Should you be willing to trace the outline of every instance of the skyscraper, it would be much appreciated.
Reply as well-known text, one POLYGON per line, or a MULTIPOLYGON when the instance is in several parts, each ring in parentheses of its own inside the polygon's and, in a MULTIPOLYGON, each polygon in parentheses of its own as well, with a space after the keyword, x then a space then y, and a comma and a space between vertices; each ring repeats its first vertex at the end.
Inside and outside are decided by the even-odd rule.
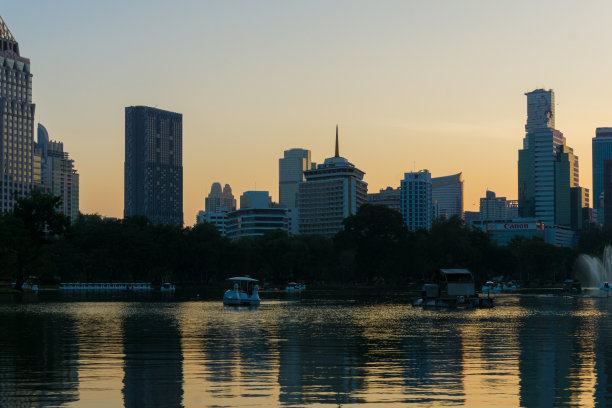
POLYGON ((604 224, 604 206, 600 206, 600 201, 603 201, 604 187, 604 164, 605 160, 612 160, 612 128, 608 127, 596 128, 596 137, 592 139, 592 165, 593 169, 592 176, 593 187, 592 196, 593 208, 597 213, 597 222, 604 224))
POLYGON ((555 113, 554 94, 552 90, 537 89, 531 92, 526 93, 528 118, 525 128, 526 134, 523 140, 523 149, 519 150, 518 173, 519 212, 521 217, 534 217, 548 225, 570 225, 571 221, 570 212, 570 188, 578 187, 578 157, 573 154, 573 149, 566 145, 566 140, 562 133, 554 129, 555 119, 555 113))
POLYGON ((446 218, 449 218, 454 215, 463 218, 464 206, 464 190, 463 186, 462 173, 443 177, 436 177, 431 179, 432 195, 432 200, 437 202, 438 208, 438 216, 446 218))
POLYGON ((312 169, 311 154, 310 150, 295 148, 284 151, 284 157, 279 160, 279 204, 284 207, 291 208, 295 208, 299 182, 305 182, 304 171, 312 169))
POLYGON ((315 169, 304 171, 306 181, 299 183, 297 204, 300 234, 334 234, 343 229, 343 219, 356 213, 358 208, 367 201, 367 184, 363 180, 364 173, 347 160, 339 155, 338 130, 336 126, 336 143, 335 156, 327 159, 315 169))
POLYGON ((33 174, 34 124, 35 106, 32 102, 32 78, 29 59, 20 56, 18 43, 0 16, 0 208, 2 212, 12 211, 15 201, 14 192, 20 195, 29 193, 32 187, 33 174))
POLYGON ((42 124, 38 124, 36 151, 35 158, 40 156, 40 178, 36 176, 38 166, 35 165, 35 186, 40 183, 43 190, 61 199, 60 205, 58 211, 69 217, 73 222, 79 214, 79 175, 74 166, 74 160, 70 159, 69 154, 64 152, 63 143, 50 140, 49 135, 46 129, 42 124))
POLYGON ((183 179, 182 156, 182 118, 181 114, 144 106, 134 106, 125 108, 125 119, 124 216, 146 215, 153 224, 183 225, 183 179))
POLYGON ((409 230, 414 231, 420 229, 425 229, 430 230, 433 218, 432 187, 431 174, 426 170, 416 172, 405 173, 404 178, 401 182, 401 212, 405 223, 409 230))

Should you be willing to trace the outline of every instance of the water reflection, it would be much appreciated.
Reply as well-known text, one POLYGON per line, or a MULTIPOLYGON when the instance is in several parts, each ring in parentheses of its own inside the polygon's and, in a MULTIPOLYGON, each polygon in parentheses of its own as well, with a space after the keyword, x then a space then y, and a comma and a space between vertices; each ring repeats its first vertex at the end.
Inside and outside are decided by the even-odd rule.
POLYGON ((124 353, 124 361, 123 394, 125 407, 182 407, 183 390, 182 355, 180 330, 175 317, 176 305, 171 303, 158 304, 144 303, 137 303, 128 305, 122 321, 124 353))
POLYGON ((75 334, 73 317, 64 313, 57 305, 22 304, 8 305, 4 304, 0 309, 0 387, 0 406, 55 406, 80 399, 77 391, 78 377, 78 368, 75 362, 78 357, 78 349, 75 334))
POLYGON ((612 303, 609 299, 584 299, 553 297, 519 296, 499 298, 496 309, 440 311, 416 309, 404 304, 381 305, 300 300, 270 301, 255 309, 223 307, 220 302, 110 301, 78 301, 0 304, 0 398, 0 405, 69 406, 91 405, 136 407, 263 406, 380 406, 467 406, 471 407, 508 406, 604 406, 612 404, 612 362, 610 310, 612 303))

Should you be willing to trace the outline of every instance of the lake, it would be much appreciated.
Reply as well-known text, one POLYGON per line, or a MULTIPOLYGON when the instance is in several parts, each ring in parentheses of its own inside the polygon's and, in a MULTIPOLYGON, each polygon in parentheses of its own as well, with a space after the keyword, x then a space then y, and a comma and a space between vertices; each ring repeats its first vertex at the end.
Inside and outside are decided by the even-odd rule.
POLYGON ((408 296, 361 295, 314 291, 302 297, 263 295, 262 305, 256 309, 224 307, 219 300, 150 297, 62 297, 56 293, 18 300, 0 297, 0 406, 173 407, 256 407, 421 406, 514 407, 603 406, 612 404, 612 299, 535 295, 497 296, 496 308, 475 310, 426 310, 410 307, 408 296))

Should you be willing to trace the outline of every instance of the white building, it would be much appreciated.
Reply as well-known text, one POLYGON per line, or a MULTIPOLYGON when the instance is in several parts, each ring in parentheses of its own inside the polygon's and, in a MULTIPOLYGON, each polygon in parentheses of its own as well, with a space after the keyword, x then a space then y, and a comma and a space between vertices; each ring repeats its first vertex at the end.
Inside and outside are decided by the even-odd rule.
POLYGON ((462 173, 457 173, 459 174, 441 177, 436 177, 431 179, 432 191, 432 200, 437 202, 437 212, 436 216, 447 218, 449 218, 454 215, 463 218, 464 206, 464 189, 462 177, 462 173))
POLYGON ((364 172, 357 168, 345 158, 339 156, 338 137, 338 130, 336 126, 336 151, 334 157, 325 159, 323 164, 318 165, 316 169, 309 170, 304 172, 306 181, 300 183, 298 190, 298 202, 299 234, 335 234, 343 229, 343 220, 347 217, 356 213, 358 208, 367 202, 367 184, 363 180, 364 172))
POLYGON ((284 157, 279 160, 279 202, 280 206, 288 208, 295 208, 299 183, 305 181, 304 171, 312 169, 314 164, 311 161, 311 154, 310 150, 296 148, 284 151, 284 157))
POLYGON ((222 236, 226 236, 226 221, 228 212, 223 210, 225 209, 222 207, 220 212, 200 211, 197 216, 197 224, 205 223, 209 223, 215 225, 219 231, 222 236))
POLYGON ((424 169, 424 171, 405 173, 404 178, 401 182, 401 212, 404 218, 405 223, 409 230, 430 229, 433 217, 432 192, 432 181, 430 172, 424 169))
POLYGON ((240 197, 241 209, 227 213, 225 227, 226 235, 231 239, 238 239, 244 237, 255 237, 264 235, 266 232, 279 229, 291 234, 291 218, 288 214, 288 209, 282 208, 270 208, 270 197, 268 191, 247 191, 240 197))

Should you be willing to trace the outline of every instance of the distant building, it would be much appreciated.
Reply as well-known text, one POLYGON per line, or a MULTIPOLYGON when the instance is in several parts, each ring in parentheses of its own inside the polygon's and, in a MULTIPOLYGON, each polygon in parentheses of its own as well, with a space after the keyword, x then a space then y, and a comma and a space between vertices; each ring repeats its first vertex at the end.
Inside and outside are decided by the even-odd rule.
POLYGON ((506 200, 506 197, 497 197, 495 192, 487 190, 484 198, 480 198, 480 220, 494 220, 518 218, 518 204, 517 200, 506 200))
POLYGON ((212 184, 210 193, 205 199, 205 211, 214 213, 224 211, 234 211, 236 208, 236 201, 232 193, 230 185, 226 184, 222 191, 221 184, 217 182, 212 184))
POLYGON ((597 214, 597 219, 600 224, 604 223, 605 212, 604 207, 599 202, 603 202, 604 192, 604 164, 606 160, 612 160, 612 127, 602 127, 596 129, 596 137, 592 139, 592 164, 593 168, 592 175, 593 189, 592 194, 593 208, 597 214))
POLYGON ((369 204, 383 205, 398 212, 401 212, 401 191, 399 187, 395 189, 391 187, 387 187, 386 189, 381 189, 379 193, 367 193, 367 200, 369 204))
POLYGON ((589 206, 590 197, 589 196, 589 190, 582 187, 576 187, 571 189, 570 206, 571 222, 570 226, 573 230, 577 231, 585 229, 589 227, 590 223, 591 214, 589 206))
POLYGON ((74 166, 74 160, 70 159, 69 154, 63 150, 63 143, 49 140, 49 136, 46 129, 42 124, 38 124, 37 138, 38 140, 35 148, 34 185, 41 185, 44 192, 47 192, 61 199, 60 205, 58 211, 67 216, 73 221, 76 219, 79 213, 79 175, 74 166))
POLYGON ((464 190, 463 186, 462 173, 443 177, 436 177, 431 179, 432 193, 432 200, 437 202, 437 212, 436 216, 445 218, 449 218, 454 215, 463 218, 464 206, 464 190))
POLYGON ((405 223, 409 230, 414 231, 420 229, 425 229, 430 230, 433 217, 432 189, 431 174, 426 170, 418 172, 405 173, 404 178, 401 182, 401 211, 405 223))
POLYGON ((280 206, 288 208, 295 208, 299 183, 305 181, 304 171, 312 169, 314 164, 311 161, 311 150, 295 148, 284 151, 284 157, 279 160, 279 202, 280 206))
MULTIPOLYGON (((604 225, 608 226, 612 226, 612 159, 604 159, 603 184, 603 215, 604 225)), ((600 206, 600 210, 602 209, 600 206)), ((598 219, 600 218, 598 215, 598 219)))
POLYGON ((133 106, 125 108, 125 147, 124 216, 145 215, 153 224, 183 225, 183 178, 182 155, 182 118, 181 114, 144 106, 133 106))
POLYGON ((222 236, 226 236, 226 224, 227 216, 228 212, 219 212, 199 211, 196 217, 196 224, 209 223, 215 225, 219 231, 222 236))
POLYGON ((493 243, 499 246, 506 246, 511 240, 517 236, 528 238, 538 237, 545 240, 545 228, 544 223, 532 218, 530 219, 520 218, 518 219, 479 220, 472 223, 472 227, 480 229, 486 232, 493 243))
POLYGON ((306 181, 299 183, 297 204, 300 234, 334 234, 343 229, 343 220, 347 217, 356 213, 358 208, 367 201, 367 184, 363 180, 364 172, 357 168, 345 158, 339 156, 338 131, 336 126, 336 149, 334 157, 325 159, 323 164, 318 165, 316 169, 304 171, 306 181))
POLYGON ((480 221, 481 219, 481 213, 478 211, 465 211, 464 214, 464 221, 466 226, 470 226, 476 221, 480 221))
POLYGON ((20 56, 18 43, 0 16, 0 163, 0 212, 12 212, 15 202, 14 192, 20 197, 31 192, 33 182, 34 130, 34 120, 35 106, 32 102, 32 75, 30 71, 30 60, 20 56))
POLYGON ((574 155, 573 149, 566 145, 566 140, 562 133, 555 129, 555 102, 553 90, 538 89, 527 93, 527 120, 523 142, 523 149, 519 150, 518 172, 519 212, 521 217, 534 217, 548 225, 562 225, 567 226, 571 225, 570 202, 570 189, 578 186, 579 178, 578 157, 574 155))
POLYGON ((227 213, 225 227, 226 235, 231 239, 238 239, 244 237, 255 237, 264 235, 266 232, 278 229, 290 233, 291 231, 291 221, 286 209, 278 207, 271 209, 270 204, 271 200, 268 191, 246 191, 240 198, 241 205, 239 210, 234 211, 227 213))
POLYGON ((271 198, 268 191, 246 191, 241 195, 240 200, 240 209, 251 208, 271 208, 271 198))

